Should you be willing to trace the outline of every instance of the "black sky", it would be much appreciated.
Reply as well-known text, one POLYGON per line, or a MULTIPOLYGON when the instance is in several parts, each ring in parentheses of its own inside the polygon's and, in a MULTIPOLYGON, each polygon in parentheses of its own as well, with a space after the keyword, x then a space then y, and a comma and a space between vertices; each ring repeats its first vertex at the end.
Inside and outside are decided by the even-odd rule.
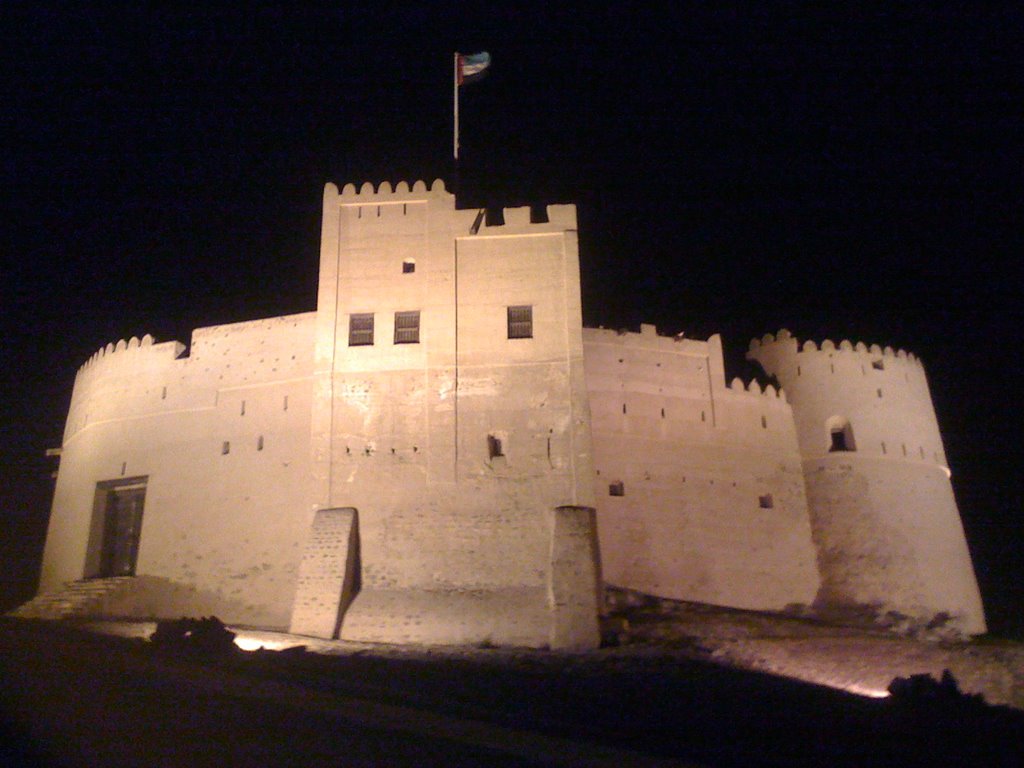
POLYGON ((991 625, 999 631, 1024 633, 1024 520, 1019 392, 1024 374, 1017 343, 1022 291, 1023 23, 1015 4, 894 4, 883 10, 822 10, 822 4, 548 4, 346 4, 315 9, 261 4, 59 4, 7 2, 0 6, 3 239, 0 366, 0 530, 15 575, 40 544, 52 486, 43 449, 58 445, 75 370, 99 345, 136 334, 188 342, 193 327, 314 310, 322 183, 445 178, 463 206, 578 203, 586 324, 635 327, 642 321, 698 337, 721 331, 737 373, 749 338, 786 326, 800 337, 860 340, 913 350, 925 361, 991 625), (488 79, 462 91, 463 163, 456 179, 451 150, 451 54, 488 49, 494 62, 488 79))

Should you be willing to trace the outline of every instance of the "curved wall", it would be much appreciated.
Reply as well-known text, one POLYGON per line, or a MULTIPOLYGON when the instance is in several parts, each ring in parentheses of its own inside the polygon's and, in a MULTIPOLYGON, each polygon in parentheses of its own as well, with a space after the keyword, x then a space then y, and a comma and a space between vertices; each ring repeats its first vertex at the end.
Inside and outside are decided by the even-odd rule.
POLYGON ((714 335, 707 342, 658 336, 654 326, 644 325, 640 334, 584 328, 584 356, 593 432, 598 523, 603 574, 607 583, 665 597, 752 609, 778 610, 793 604, 811 604, 819 585, 792 414, 784 397, 769 386, 763 394, 755 382, 747 390, 739 380, 726 387, 720 339, 714 335))
POLYGON ((810 511, 822 580, 818 605, 837 607, 867 607, 879 613, 893 612, 926 622, 945 612, 962 629, 973 634, 986 631, 981 601, 949 477, 949 473, 923 367, 913 355, 858 343, 807 342, 802 345, 785 330, 752 342, 747 356, 781 381, 792 405, 804 469, 810 511))
POLYGON ((137 602, 129 613, 151 615, 216 613, 222 620, 268 626, 287 626, 303 536, 312 516, 309 459, 312 342, 315 317, 312 313, 196 330, 190 358, 181 357, 185 347, 177 342, 156 344, 148 337, 106 346, 82 366, 76 378, 66 429, 43 563, 41 591, 58 588, 63 582, 98 575, 103 525, 101 488, 137 479, 146 483, 136 567, 140 588, 166 587, 163 592, 137 602))

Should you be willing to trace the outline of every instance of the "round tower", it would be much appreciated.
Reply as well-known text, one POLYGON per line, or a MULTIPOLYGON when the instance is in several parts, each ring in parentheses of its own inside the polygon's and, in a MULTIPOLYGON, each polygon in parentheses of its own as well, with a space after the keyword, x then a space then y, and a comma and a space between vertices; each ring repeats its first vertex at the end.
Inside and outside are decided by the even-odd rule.
POLYGON ((820 609, 869 611, 886 623, 906 617, 915 625, 936 627, 947 624, 972 635, 986 631, 982 604, 950 480, 950 475, 923 366, 913 355, 874 345, 807 341, 801 345, 786 329, 753 342, 747 355, 780 381, 793 408, 822 585, 815 603, 820 609))

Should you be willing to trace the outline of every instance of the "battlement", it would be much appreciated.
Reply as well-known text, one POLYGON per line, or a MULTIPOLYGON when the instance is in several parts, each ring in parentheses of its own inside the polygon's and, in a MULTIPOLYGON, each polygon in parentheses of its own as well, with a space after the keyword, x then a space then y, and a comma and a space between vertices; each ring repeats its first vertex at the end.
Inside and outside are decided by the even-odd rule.
POLYGON ((381 181, 375 189, 371 182, 365 182, 357 188, 355 184, 349 183, 345 184, 339 193, 336 185, 329 183, 325 185, 325 192, 330 191, 339 196, 343 204, 388 202, 419 199, 426 195, 440 196, 444 195, 454 198, 446 189, 444 181, 436 178, 429 186, 422 180, 415 181, 411 186, 405 181, 400 181, 393 187, 389 181, 381 181))
POLYGON ((786 397, 782 388, 776 389, 772 384, 768 384, 762 389, 760 385, 756 380, 752 380, 746 385, 740 377, 734 377, 730 383, 728 388, 736 393, 743 394, 752 394, 766 397, 770 399, 778 399, 786 402, 786 397))
POLYGON ((134 351, 150 348, 154 351, 165 352, 167 348, 173 346, 173 359, 179 358, 185 350, 185 346, 178 341, 155 344, 154 338, 149 334, 145 334, 141 339, 135 336, 127 340, 123 339, 110 343, 100 348, 79 367, 78 374, 81 374, 94 366, 100 361, 122 353, 130 353, 134 351))
POLYGON ((447 191, 444 181, 436 178, 429 186, 422 180, 417 180, 411 185, 403 180, 394 185, 387 181, 380 182, 375 188, 371 182, 365 182, 358 187, 352 183, 345 184, 339 193, 337 186, 332 183, 325 184, 325 200, 333 196, 341 206, 389 206, 397 204, 432 200, 443 204, 446 200, 448 209, 469 217, 473 227, 473 234, 504 234, 510 231, 528 228, 539 228, 542 232, 577 228, 575 205, 569 204, 553 204, 544 206, 546 220, 535 220, 536 212, 539 207, 523 206, 498 209, 487 209, 486 214, 480 209, 457 209, 455 195, 447 191))
POLYGON ((584 328, 584 336, 590 341, 618 344, 627 347, 645 348, 707 356, 709 343, 720 338, 717 334, 706 340, 702 340, 687 338, 681 333, 671 336, 659 334, 654 324, 641 324, 639 332, 626 329, 584 328))
POLYGON ((819 344, 812 340, 801 342, 786 329, 782 329, 776 334, 765 334, 761 339, 753 338, 749 345, 748 357, 756 354, 759 349, 775 345, 786 347, 789 352, 798 354, 822 352, 830 353, 837 352, 857 354, 875 360, 883 358, 903 360, 920 365, 918 358, 913 354, 902 349, 894 350, 890 345, 883 348, 877 344, 868 345, 860 341, 854 343, 844 339, 837 346, 831 339, 826 339, 819 344))

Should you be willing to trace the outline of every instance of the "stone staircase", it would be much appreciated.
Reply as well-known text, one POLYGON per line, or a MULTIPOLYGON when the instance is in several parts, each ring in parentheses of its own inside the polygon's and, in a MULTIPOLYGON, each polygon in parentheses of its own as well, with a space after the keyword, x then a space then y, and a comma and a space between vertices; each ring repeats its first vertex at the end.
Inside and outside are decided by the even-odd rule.
POLYGON ((17 618, 56 620, 95 615, 105 599, 130 588, 135 577, 123 576, 74 581, 65 583, 62 588, 39 595, 11 611, 6 615, 17 618))

